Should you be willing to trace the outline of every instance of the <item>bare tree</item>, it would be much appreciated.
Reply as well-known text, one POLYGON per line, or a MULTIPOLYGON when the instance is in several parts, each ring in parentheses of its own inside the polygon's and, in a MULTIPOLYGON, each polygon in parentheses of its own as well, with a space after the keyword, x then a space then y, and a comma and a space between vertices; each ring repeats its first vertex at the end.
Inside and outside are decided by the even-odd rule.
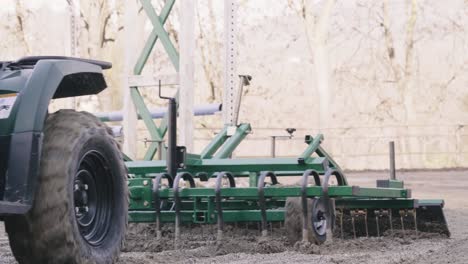
POLYGON ((397 85, 397 88, 399 92, 399 103, 402 104, 404 111, 404 122, 407 123, 410 118, 409 116, 412 112, 412 97, 408 90, 411 90, 412 80, 414 72, 414 43, 415 45, 414 35, 417 17, 417 0, 412 0, 408 4, 408 16, 405 27, 406 28, 405 37, 403 64, 398 63, 393 35, 390 25, 391 23, 389 15, 389 1, 385 0, 382 5, 383 17, 382 25, 384 34, 386 48, 386 52, 394 81, 397 85))
POLYGON ((23 6, 22 0, 16 0, 15 3, 16 16, 17 24, 17 35, 19 39, 22 43, 26 50, 26 53, 30 55, 31 51, 31 49, 26 37, 28 33, 26 30, 24 25, 27 17, 28 15, 29 17, 30 13, 24 5, 23 6))
MULTIPOLYGON (((123 63, 121 58, 123 53, 123 40, 118 38, 118 34, 123 28, 123 20, 122 16, 123 10, 123 4, 121 0, 116 2, 104 0, 80 0, 80 22, 78 42, 79 52, 80 56, 90 58, 106 60, 113 63, 113 68, 105 72, 109 88, 104 92, 102 96, 97 97, 99 108, 106 110, 113 110, 122 108, 121 83, 120 71, 122 72, 123 63)), ((90 97, 77 99, 77 106, 84 102, 89 101, 90 97)))
POLYGON ((213 0, 208 0, 207 6, 208 12, 208 16, 203 20, 200 15, 198 15, 199 33, 199 39, 198 39, 200 50, 201 61, 205 77, 209 85, 210 93, 208 100, 212 102, 221 98, 221 89, 217 89, 217 87, 221 87, 222 81, 221 60, 222 56, 220 55, 222 47, 218 39, 216 24, 221 22, 215 16, 213 4, 213 0))
POLYGON ((316 4, 309 0, 303 0, 300 2, 292 0, 288 0, 289 6, 295 9, 303 21, 309 49, 310 53, 313 58, 314 64, 316 85, 319 98, 319 128, 322 129, 329 127, 328 121, 330 120, 330 100, 331 96, 330 79, 330 71, 328 49, 328 38, 330 19, 333 8, 335 4, 335 0, 327 0, 321 8, 316 4), (315 7, 316 8, 320 9, 320 12, 313 12, 315 7))

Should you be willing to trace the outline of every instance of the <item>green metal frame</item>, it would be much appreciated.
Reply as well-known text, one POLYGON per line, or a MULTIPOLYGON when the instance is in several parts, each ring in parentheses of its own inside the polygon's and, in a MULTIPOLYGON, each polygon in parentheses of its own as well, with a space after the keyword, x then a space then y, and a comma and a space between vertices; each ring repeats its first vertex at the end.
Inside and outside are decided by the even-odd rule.
MULTIPOLYGON (((164 25, 175 3, 175 0, 167 0, 158 17, 152 5, 150 0, 141 0, 142 7, 153 25, 153 29, 135 65, 133 72, 136 76, 141 74, 146 63, 154 48, 156 42, 159 38, 177 73, 179 71, 179 54, 174 45, 173 45, 167 32, 164 28, 164 25)), ((158 127, 153 120, 150 113, 138 88, 134 86, 135 87, 130 87, 131 91, 131 97, 138 113, 143 120, 150 134, 151 142, 144 157, 144 160, 152 160, 158 150, 158 142, 162 141, 167 131, 167 116, 165 116, 158 127)), ((175 97, 178 103, 178 91, 175 97)))
MULTIPOLYGON (((241 124, 230 138, 227 134, 227 126, 210 142, 200 155, 189 154, 185 162, 185 168, 179 170, 180 173, 187 172, 203 181, 207 181, 219 172, 228 171, 236 177, 249 177, 249 187, 223 188, 220 192, 222 199, 223 217, 225 222, 260 221, 261 215, 258 203, 259 196, 258 189, 258 176, 265 170, 272 171, 278 178, 303 175, 304 171, 311 169, 323 176, 329 168, 341 172, 340 168, 320 145, 323 140, 323 135, 319 134, 315 138, 307 136, 305 141, 307 146, 303 153, 296 158, 244 158, 232 159, 228 158, 249 132, 251 128, 249 124, 241 124)), ((403 182, 392 180, 391 188, 364 188, 356 186, 349 186, 344 176, 342 186, 330 186, 328 190, 328 196, 336 199, 336 208, 390 208, 413 209, 418 201, 410 198, 411 192, 403 187, 403 182)), ((130 193, 129 221, 134 222, 153 222, 156 218, 156 213, 152 181, 157 174, 166 172, 166 161, 131 161, 126 163, 131 177, 128 184, 130 193)), ((181 221, 196 223, 216 223, 215 188, 187 188, 180 190, 179 196, 182 201, 181 221)), ((273 185, 264 189, 264 195, 268 200, 267 205, 267 221, 284 221, 284 206, 287 197, 301 197, 301 187, 273 185)), ((159 196, 161 200, 166 200, 170 203, 174 202, 174 190, 170 188, 160 189, 159 196)), ((307 197, 320 197, 324 195, 322 186, 308 186, 306 190, 307 197)), ((160 216, 161 222, 175 222, 175 213, 170 210, 162 210, 160 216)))
MULTIPOLYGON (((304 151, 296 158, 255 158, 231 159, 232 153, 252 130, 250 124, 243 123, 237 126, 234 133, 230 135, 230 127, 226 126, 221 130, 199 155, 187 153, 182 168, 177 171, 181 173, 187 173, 202 181, 207 181, 221 172, 228 172, 236 178, 248 177, 249 187, 222 188, 216 197, 215 188, 186 188, 179 190, 177 198, 174 189, 168 187, 158 190, 158 198, 170 205, 177 203, 180 207, 180 218, 181 222, 202 223, 217 223, 217 206, 221 205, 223 222, 262 221, 262 213, 259 203, 261 189, 267 221, 283 221, 285 217, 285 202, 288 197, 301 197, 303 188, 296 186, 282 186, 273 181, 268 185, 259 187, 259 176, 266 171, 272 172, 279 178, 303 175, 306 170, 313 170, 323 179, 328 172, 335 171, 342 176, 338 186, 329 186, 326 194, 323 186, 304 186, 308 198, 327 196, 334 199, 336 208, 341 209, 412 209, 422 204, 443 204, 442 200, 419 201, 411 198, 411 191, 403 188, 403 181, 389 180, 386 188, 365 188, 349 185, 339 166, 321 146, 324 137, 320 134, 315 137, 306 136, 305 141, 307 145, 304 151), (216 198, 222 198, 220 204, 216 204, 216 198)), ((132 99, 151 136, 151 143, 143 159, 139 161, 131 161, 127 156, 126 161, 129 175, 128 184, 130 196, 129 222, 155 222, 157 213, 155 195, 153 188, 153 180, 158 174, 167 172, 166 160, 153 160, 155 154, 158 150, 158 142, 163 142, 167 129, 167 117, 164 118, 159 127, 155 124, 145 103, 137 87, 130 87, 132 99)), ((160 40, 176 71, 179 72, 179 55, 164 27, 176 0, 167 0, 159 16, 155 12, 150 0, 141 0, 142 6, 153 25, 153 29, 134 68, 134 75, 140 75, 158 39, 160 40)), ((176 214, 169 208, 162 208, 159 215, 162 222, 175 222, 176 214)))

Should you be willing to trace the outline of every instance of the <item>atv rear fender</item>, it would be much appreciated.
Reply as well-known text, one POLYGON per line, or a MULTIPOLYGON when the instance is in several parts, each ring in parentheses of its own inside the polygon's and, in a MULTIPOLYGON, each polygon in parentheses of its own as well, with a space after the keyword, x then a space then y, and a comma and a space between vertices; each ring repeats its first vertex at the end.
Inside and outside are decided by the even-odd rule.
MULTIPOLYGON (((33 201, 39 167, 43 134, 43 127, 47 116, 49 103, 53 99, 95 94, 99 93, 107 87, 102 71, 111 67, 110 63, 63 57, 27 57, 13 63, 23 70, 34 68, 23 87, 8 87, 9 89, 19 91, 16 101, 9 118, 9 122, 12 126, 10 135, 0 137, 1 145, 9 145, 9 151, 6 151, 7 157, 2 155, 1 159, 9 160, 3 163, 7 168, 0 168, 0 185, 2 197, 0 204, 0 214, 23 214, 29 210, 33 201)), ((3 82, 0 78, 0 90, 3 82)))

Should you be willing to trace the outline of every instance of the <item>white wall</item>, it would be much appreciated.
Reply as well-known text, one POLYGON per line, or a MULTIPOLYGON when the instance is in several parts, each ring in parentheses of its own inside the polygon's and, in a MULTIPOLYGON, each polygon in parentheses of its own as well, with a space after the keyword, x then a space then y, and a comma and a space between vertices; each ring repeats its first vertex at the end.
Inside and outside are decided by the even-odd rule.
MULTIPOLYGON (((414 43, 412 53, 408 61, 408 21, 411 9, 410 1, 388 1, 388 25, 383 25, 383 1, 336 1, 329 19, 330 23, 326 41, 330 66, 330 118, 326 127, 319 128, 319 99, 316 84, 316 70, 313 40, 306 32, 314 32, 314 19, 319 17, 326 1, 310 1, 309 15, 313 20, 305 21, 298 12, 300 1, 249 0, 240 2, 239 15, 239 73, 252 75, 254 79, 251 86, 246 90, 239 119, 251 123, 254 131, 236 152, 236 156, 254 156, 269 155, 269 136, 285 134, 284 127, 298 128, 296 139, 278 143, 277 153, 290 156, 298 155, 305 147, 303 136, 321 131, 325 136, 325 147, 345 169, 384 169, 388 167, 387 153, 388 141, 396 140, 397 166, 401 168, 439 168, 468 166, 468 74, 468 7, 463 0, 440 1, 434 0, 418 1, 413 37, 414 43), (385 27, 391 32, 393 38, 394 58, 389 58, 385 27), (396 78, 395 68, 404 76, 409 61, 411 71, 402 82, 396 78)), ((0 59, 12 59, 29 54, 66 54, 68 22, 65 1, 19 1, 22 8, 18 9, 17 1, 7 0, 0 11, 2 22, 0 29, 0 59), (16 14, 23 15, 21 27, 16 14)), ((122 21, 120 1, 83 0, 81 4, 88 29, 83 21, 79 43, 82 56, 110 60, 117 66, 108 76, 111 89, 101 96, 81 100, 80 108, 92 111, 119 109, 121 105, 119 70, 122 66, 123 42, 121 31, 122 21), (112 18, 106 36, 115 40, 102 44, 102 23, 109 13, 112 18), (106 3, 105 9, 100 10, 100 2, 106 3)), ((223 36, 222 30, 222 1, 210 0, 199 0, 197 21, 196 104, 212 101, 221 101, 223 36)), ((197 124, 195 150, 200 151, 221 127, 221 116, 195 118, 197 124)), ((172 67, 159 43, 145 73, 172 73, 172 67)), ((150 105, 155 106, 163 104, 157 98, 155 89, 145 88, 144 93, 150 105)), ((142 11, 137 22, 141 26, 141 46, 150 28, 142 11)), ((177 5, 168 25, 174 37, 179 26, 177 16, 180 12, 177 5)), ((140 140, 148 136, 142 129, 139 133, 140 140)), ((143 143, 139 142, 140 154, 143 153, 143 143)))

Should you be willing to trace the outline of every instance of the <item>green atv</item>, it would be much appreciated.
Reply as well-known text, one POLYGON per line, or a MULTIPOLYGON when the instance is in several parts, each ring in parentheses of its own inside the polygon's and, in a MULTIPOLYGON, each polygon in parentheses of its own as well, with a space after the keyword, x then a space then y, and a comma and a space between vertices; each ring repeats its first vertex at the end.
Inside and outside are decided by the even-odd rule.
POLYGON ((71 110, 61 110, 54 113, 48 113, 48 107, 51 99, 97 94, 107 87, 102 71, 111 67, 110 63, 98 61, 54 56, 26 57, 14 62, 0 62, 0 218, 4 221, 13 254, 19 263, 113 263, 117 258, 126 233, 128 201, 125 163, 120 150, 112 135, 112 131, 96 117, 90 113, 71 110))

